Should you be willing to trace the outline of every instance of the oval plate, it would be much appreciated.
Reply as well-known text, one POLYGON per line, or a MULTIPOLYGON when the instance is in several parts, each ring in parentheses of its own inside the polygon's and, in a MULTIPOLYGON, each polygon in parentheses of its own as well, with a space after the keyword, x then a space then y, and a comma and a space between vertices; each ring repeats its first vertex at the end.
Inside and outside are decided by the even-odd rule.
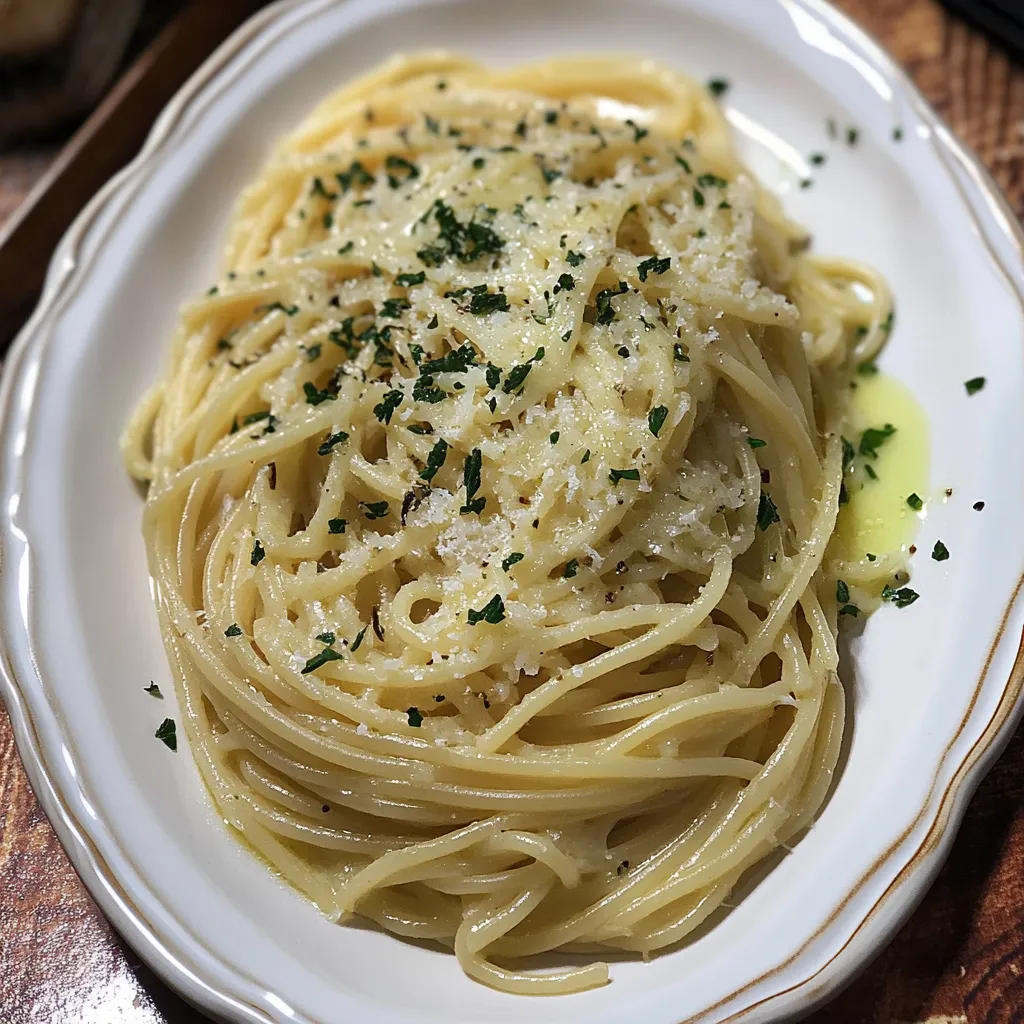
POLYGON ((1024 540, 1019 519, 1024 463, 1015 452, 1024 431, 1024 239, 994 186, 885 54, 842 15, 818 0, 630 0, 555 0, 293 0, 267 9, 223 45, 161 115, 144 150, 84 211, 55 253, 42 302, 7 359, 2 394, 0 598, 4 692, 32 785, 80 874, 113 923, 157 972, 203 1009, 237 1021, 496 1024, 532 1015, 554 1024, 767 1021, 805 1011, 829 995, 889 939, 935 876, 973 788, 1013 727, 1020 686, 1024 540), (334 86, 399 50, 442 45, 500 65, 560 52, 627 48, 734 84, 725 100, 748 162, 814 232, 816 249, 870 261, 891 280, 899 322, 882 364, 914 390, 930 422, 933 451, 927 516, 921 526, 913 583, 922 596, 911 608, 884 607, 853 642, 846 677, 853 721, 841 776, 821 816, 797 845, 749 883, 738 905, 692 942, 651 962, 615 961, 609 987, 531 1003, 469 982, 452 956, 361 927, 331 925, 231 839, 216 819, 186 750, 174 755, 152 736, 162 717, 177 714, 147 579, 139 496, 120 465, 116 439, 134 401, 157 374, 180 302, 210 282, 233 200, 278 137, 334 86), (828 153, 810 188, 799 188, 813 151, 828 153), (942 564, 926 557, 939 536, 952 553, 942 564), (968 398, 963 381, 986 375, 984 391, 968 398), (153 678, 168 696, 160 703, 142 691, 153 678))

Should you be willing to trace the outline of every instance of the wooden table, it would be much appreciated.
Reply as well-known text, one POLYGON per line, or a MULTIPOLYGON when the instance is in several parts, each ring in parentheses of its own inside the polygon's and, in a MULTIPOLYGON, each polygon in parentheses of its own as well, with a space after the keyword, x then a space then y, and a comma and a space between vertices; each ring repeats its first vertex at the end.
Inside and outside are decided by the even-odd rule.
MULTIPOLYGON (((1024 1021, 1024 734, 1021 730, 975 795, 946 867, 919 909, 882 956, 836 1000, 810 1018, 816 1024, 1005 1024, 1024 1021)), ((0 706, 0 1023, 5 1024, 176 1024, 199 1021, 199 1015, 167 989, 115 935, 82 886, 32 794, 15 749, 8 719, 0 706)), ((902 61, 932 103, 988 165, 1018 213, 1024 219, 1024 69, 930 0, 840 0, 840 4, 863 23, 902 61)), ((54 154, 45 151, 0 157, 0 223, 6 218, 54 154)))

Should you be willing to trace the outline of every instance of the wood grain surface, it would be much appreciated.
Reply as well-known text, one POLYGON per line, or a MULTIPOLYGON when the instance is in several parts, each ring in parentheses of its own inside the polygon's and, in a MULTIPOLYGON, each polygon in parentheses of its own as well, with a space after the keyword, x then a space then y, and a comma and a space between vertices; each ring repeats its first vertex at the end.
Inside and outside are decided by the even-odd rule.
MULTIPOLYGON (((1010 1024, 1024 1021, 1024 732, 1020 730, 974 797, 950 857, 928 896, 888 949, 838 998, 810 1018, 816 1024, 1010 1024)), ((13 743, 9 721, 0 706, 0 1024, 185 1024, 200 1016, 168 990, 115 935, 82 886, 32 794, 13 743)), ((942 115, 987 164, 1019 216, 1024 218, 1024 68, 962 22, 946 14, 935 0, 839 0, 841 5, 896 55, 942 115)), ((0 156, 0 224, 11 212, 56 153, 43 151, 0 156)))

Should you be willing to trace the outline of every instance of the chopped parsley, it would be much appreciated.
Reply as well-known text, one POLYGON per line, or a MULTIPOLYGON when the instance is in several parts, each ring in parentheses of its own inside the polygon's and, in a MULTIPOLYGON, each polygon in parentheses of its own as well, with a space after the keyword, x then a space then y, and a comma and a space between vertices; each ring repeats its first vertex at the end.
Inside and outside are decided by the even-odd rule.
POLYGON ((408 723, 411 727, 418 728, 422 727, 423 716, 417 707, 413 706, 408 708, 406 712, 408 723))
POLYGON ((335 447, 345 442, 350 435, 344 431, 339 431, 335 433, 329 434, 325 441, 321 443, 317 450, 318 455, 323 456, 329 455, 335 447))
POLYGON ((449 394, 441 388, 434 385, 434 376, 427 374, 419 377, 413 387, 413 400, 431 404, 435 404, 448 398, 449 394))
POLYGON ((688 356, 685 352, 682 345, 676 342, 673 346, 674 361, 686 362, 690 361, 688 356))
POLYGON ((354 186, 365 186, 373 184, 375 180, 374 176, 358 161, 354 161, 347 171, 339 172, 335 176, 343 192, 347 192, 354 186))
POLYGON ((307 404, 316 406, 326 401, 333 401, 337 398, 335 394, 328 390, 319 390, 311 381, 306 381, 303 385, 303 389, 307 404))
POLYGON ((704 173, 697 177, 697 184, 702 187, 713 187, 724 188, 728 186, 728 181, 721 177, 711 173, 704 173))
POLYGON ((906 500, 907 505, 914 511, 921 511, 924 505, 924 503, 920 496, 915 493, 911 493, 906 500))
POLYGON ((560 436, 560 431, 553 431, 549 436, 549 441, 552 445, 557 444, 560 436))
POLYGON ((474 221, 464 224, 459 221, 453 209, 438 198, 431 209, 439 228, 438 243, 418 251, 417 255, 426 265, 439 266, 448 258, 453 257, 464 263, 471 263, 483 255, 499 253, 505 247, 505 240, 501 238, 488 226, 474 221))
POLYGON ((774 503, 770 497, 766 492, 762 492, 760 496, 757 514, 757 527, 762 531, 766 531, 772 524, 780 522, 780 517, 774 503))
POLYGON ((367 519, 374 520, 381 519, 388 515, 389 511, 389 503, 386 501, 368 502, 358 502, 365 509, 364 514, 367 519))
POLYGON ((317 640, 328 645, 333 645, 336 640, 336 634, 332 631, 326 631, 314 637, 317 640))
POLYGON ((809 155, 809 162, 815 166, 822 166, 826 161, 826 157, 824 153, 816 152, 809 155))
POLYGON ((846 582, 842 580, 837 580, 836 585, 836 600, 838 604, 843 605, 848 604, 850 600, 850 593, 849 588, 846 582))
POLYGON ((519 393, 532 367, 532 363, 543 359, 545 350, 541 346, 530 360, 523 364, 516 365, 509 370, 502 385, 502 389, 505 394, 519 393))
POLYGON ((387 177, 390 188, 396 189, 421 175, 416 165, 397 155, 389 155, 385 161, 385 166, 388 172, 387 177))
MULTIPOLYGON (((150 685, 144 688, 144 692, 158 699, 163 699, 162 693, 159 687, 155 682, 151 681, 150 685)), ((237 633, 241 633, 240 628, 237 633)), ((229 634, 233 636, 238 634, 229 634)), ((226 631, 225 635, 229 635, 226 631)))
POLYGON ((611 469, 609 475, 610 482, 617 485, 621 480, 640 481, 639 469, 634 468, 628 469, 611 469))
POLYGON ((426 464, 424 468, 419 475, 421 479, 428 482, 432 480, 440 468, 442 468, 445 462, 449 448, 448 443, 443 439, 439 439, 433 447, 428 456, 426 464))
POLYGON ((470 609, 466 613, 469 626, 475 625, 482 621, 492 624, 497 624, 505 619, 505 607, 500 594, 495 594, 480 611, 470 609))
POLYGON ((941 540, 937 540, 934 546, 931 554, 931 558, 936 561, 946 561, 949 557, 949 553, 948 549, 941 540))
POLYGON ((520 552, 514 552, 501 561, 502 569, 507 573, 511 567, 524 559, 524 554, 520 552))
POLYGON ((587 449, 584 453, 581 459, 581 465, 586 463, 590 461, 591 455, 591 450, 587 449))
POLYGON ((175 722, 169 718, 165 718, 155 732, 155 737, 163 742, 170 750, 177 751, 176 727, 175 722))
POLYGON ((329 662, 342 660, 342 655, 329 647, 325 647, 320 653, 307 660, 300 674, 308 674, 315 671, 329 662))
POLYGON ((469 311, 476 316, 488 315, 499 311, 503 312, 509 309, 507 296, 501 292, 493 293, 485 292, 472 295, 469 311))
POLYGON ((700 208, 705 206, 706 199, 700 189, 694 188, 692 193, 695 205, 700 208))
POLYGON ((298 305, 286 305, 276 300, 275 302, 255 307, 254 313, 275 311, 275 310, 284 312, 287 316, 292 316, 298 313, 299 309, 298 305))
POLYGON ((562 574, 563 578, 572 578, 577 575, 579 567, 579 560, 575 558, 567 562, 562 574))
POLYGON ((361 644, 365 636, 368 626, 364 626, 357 634, 350 647, 350 651, 355 652, 361 644))
POLYGON ((241 636, 243 632, 240 626, 236 623, 232 623, 224 632, 224 636, 231 638, 241 636))
POLYGON ((385 393, 380 403, 374 406, 373 411, 378 421, 389 424, 393 414, 402 403, 405 397, 403 391, 396 389, 392 389, 385 393))
POLYGON ((639 126, 631 119, 627 118, 624 123, 634 131, 634 143, 638 143, 642 139, 649 134, 649 130, 639 126))
POLYGON ((730 80, 716 77, 708 80, 707 87, 713 96, 720 97, 727 93, 731 86, 730 80))
POLYGON ((986 381, 986 377, 976 377, 966 381, 964 385, 967 395, 971 396, 984 388, 986 381))
POLYGON ((395 284, 399 286, 409 287, 424 283, 426 276, 424 270, 416 273, 411 272, 407 272, 397 275, 395 279, 395 284))
POLYGON ((556 295, 560 291, 572 291, 575 287, 575 280, 569 273, 564 273, 559 276, 556 284, 553 290, 556 295))
POLYGON ((410 308, 411 304, 407 298, 400 297, 386 299, 381 306, 378 315, 383 318, 388 319, 396 319, 400 318, 402 312, 410 308))
POLYGON ((684 158, 676 154, 675 159, 676 163, 680 165, 687 174, 692 174, 692 170, 688 161, 684 158))
POLYGON ((420 367, 420 375, 428 375, 445 372, 456 373, 463 373, 470 367, 476 365, 476 354, 472 345, 467 343, 457 349, 453 349, 440 358, 427 360, 420 367))
POLYGON ((747 443, 751 449, 758 449, 766 446, 767 442, 763 439, 747 436, 747 443))
POLYGON ((253 567, 258 566, 265 557, 265 551, 259 539, 256 539, 251 552, 250 562, 253 567))
POLYGON ((655 255, 639 263, 637 268, 640 280, 644 282, 651 273, 660 275, 666 272, 669 268, 671 261, 671 257, 666 257, 660 258, 655 255))
POLYGON ((350 240, 343 246, 338 249, 337 252, 338 255, 343 255, 351 251, 354 247, 354 242, 350 240))
POLYGON ((883 428, 870 428, 864 431, 859 442, 858 449, 860 455, 872 458, 877 458, 877 448, 895 433, 895 427, 887 423, 883 428))
POLYGON ((335 535, 344 534, 348 523, 346 519, 342 518, 333 518, 328 520, 329 533, 335 535))
MULTIPOLYGON (((865 361, 858 364, 857 369, 857 373, 862 376, 871 376, 876 375, 879 371, 877 365, 871 361, 865 361)), ((858 328, 858 331, 862 330, 866 333, 868 329, 866 327, 862 328, 858 328)))
POLYGON ((481 485, 482 455, 481 450, 475 447, 465 460, 463 478, 466 494, 466 502, 460 509, 460 514, 479 514, 487 502, 485 497, 476 497, 481 485))
POLYGON ((322 345, 318 342, 317 344, 309 345, 306 350, 307 359, 311 362, 315 361, 320 358, 322 350, 322 345))
POLYGON ((665 406, 658 406, 651 409, 648 416, 648 423, 650 431, 657 438, 661 429, 668 415, 668 408, 665 406))
POLYGON ((881 596, 882 601, 889 601, 899 608, 904 608, 915 602, 920 596, 918 593, 907 587, 896 589, 887 584, 883 589, 881 596))
POLYGON ((571 266, 576 267, 585 261, 586 257, 584 254, 578 253, 570 249, 567 251, 565 259, 571 266))
POLYGON ((598 292, 595 298, 596 320, 598 324, 609 324, 613 322, 617 313, 611 303, 613 298, 628 291, 628 284, 624 281, 620 281, 615 289, 604 289, 598 292))

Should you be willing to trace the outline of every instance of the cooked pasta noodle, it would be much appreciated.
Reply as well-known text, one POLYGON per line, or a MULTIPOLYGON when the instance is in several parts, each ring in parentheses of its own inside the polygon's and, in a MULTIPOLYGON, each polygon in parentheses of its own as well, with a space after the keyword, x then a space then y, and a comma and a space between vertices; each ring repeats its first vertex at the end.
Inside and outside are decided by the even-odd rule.
POLYGON ((688 78, 649 61, 574 57, 496 71, 441 52, 396 59, 328 97, 277 149, 235 209, 218 284, 184 308, 165 371, 126 429, 122 451, 131 474, 149 483, 143 523, 162 627, 191 749, 220 813, 279 873, 335 920, 357 913, 400 935, 447 944, 470 976, 509 993, 569 993, 607 981, 604 962, 537 972, 524 957, 549 950, 653 952, 679 942, 720 907, 745 871, 810 824, 833 780, 845 718, 836 643, 839 612, 867 611, 897 559, 839 563, 829 549, 843 495, 843 419, 852 365, 874 355, 885 339, 891 301, 883 279, 861 264, 809 255, 806 236, 739 162, 715 98, 688 78))

